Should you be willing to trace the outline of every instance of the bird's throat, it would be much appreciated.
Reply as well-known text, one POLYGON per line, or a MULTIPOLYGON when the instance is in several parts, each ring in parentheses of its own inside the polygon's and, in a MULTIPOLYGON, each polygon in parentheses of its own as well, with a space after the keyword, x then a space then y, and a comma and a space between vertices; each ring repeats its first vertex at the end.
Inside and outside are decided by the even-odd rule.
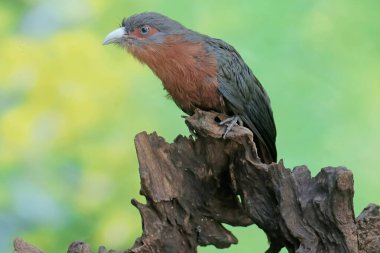
POLYGON ((131 46, 127 50, 136 57, 139 61, 148 65, 157 76, 161 79, 166 90, 180 108, 187 113, 191 114, 195 108, 209 109, 210 108, 220 108, 224 106, 217 88, 217 65, 216 58, 212 55, 206 52, 203 45, 199 42, 188 42, 178 36, 171 36, 166 38, 164 42, 159 44, 149 44, 147 43, 142 46, 131 46))

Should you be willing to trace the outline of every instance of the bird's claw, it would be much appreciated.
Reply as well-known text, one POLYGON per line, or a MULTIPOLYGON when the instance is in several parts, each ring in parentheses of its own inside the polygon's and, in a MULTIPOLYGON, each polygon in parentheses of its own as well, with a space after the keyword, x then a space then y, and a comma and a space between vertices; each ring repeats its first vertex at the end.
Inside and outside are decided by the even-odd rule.
POLYGON ((220 122, 219 125, 227 125, 227 127, 223 135, 223 139, 225 139, 227 135, 230 131, 235 125, 242 125, 242 121, 239 116, 235 115, 235 116, 228 118, 220 122))

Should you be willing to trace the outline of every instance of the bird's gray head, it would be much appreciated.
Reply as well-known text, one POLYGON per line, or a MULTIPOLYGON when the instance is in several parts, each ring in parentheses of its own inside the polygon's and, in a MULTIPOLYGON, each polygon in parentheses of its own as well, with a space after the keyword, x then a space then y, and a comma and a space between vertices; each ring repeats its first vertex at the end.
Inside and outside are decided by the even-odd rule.
POLYGON ((122 22, 121 27, 109 33, 103 42, 104 45, 111 44, 118 44, 122 46, 150 43, 162 43, 167 35, 180 35, 185 33, 189 31, 183 26, 179 23, 165 16, 158 13, 150 12, 146 12, 138 14, 123 19, 122 22))

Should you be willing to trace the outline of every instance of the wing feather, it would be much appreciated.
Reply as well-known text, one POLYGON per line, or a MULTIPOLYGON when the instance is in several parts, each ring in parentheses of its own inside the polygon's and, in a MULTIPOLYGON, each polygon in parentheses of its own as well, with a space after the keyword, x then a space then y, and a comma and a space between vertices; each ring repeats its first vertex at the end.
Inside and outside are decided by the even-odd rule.
POLYGON ((266 92, 260 83, 235 49, 231 46, 221 40, 209 38, 208 41, 209 51, 216 54, 219 68, 218 76, 219 90, 225 99, 228 106, 233 113, 240 116, 243 121, 254 133, 269 153, 272 161, 276 161, 277 157, 277 153, 275 144, 276 136, 276 129, 270 104, 270 100, 266 92))

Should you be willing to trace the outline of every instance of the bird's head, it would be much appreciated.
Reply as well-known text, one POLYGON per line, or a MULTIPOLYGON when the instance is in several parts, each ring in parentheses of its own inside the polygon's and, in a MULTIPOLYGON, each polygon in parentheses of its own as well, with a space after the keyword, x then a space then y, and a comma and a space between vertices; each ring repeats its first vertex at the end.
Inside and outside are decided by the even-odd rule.
POLYGON ((128 49, 131 47, 147 46, 156 44, 160 44, 164 42, 166 37, 172 35, 180 35, 189 31, 179 23, 161 14, 152 12, 146 12, 138 14, 123 19, 120 28, 116 29, 107 35, 103 42, 103 45, 112 44, 117 44, 128 49))
MULTIPOLYGON (((195 71, 200 64, 196 62, 208 57, 202 45, 203 37, 199 34, 188 29, 179 23, 167 17, 157 13, 149 12, 145 12, 122 19, 121 27, 108 34, 103 42, 104 45, 111 44, 116 44, 124 48, 141 62, 148 65, 158 76, 163 82, 175 82, 184 76, 191 77, 196 76, 195 71)), ((205 65, 214 65, 210 63, 205 65)), ((208 63, 212 60, 207 60, 208 63)))

